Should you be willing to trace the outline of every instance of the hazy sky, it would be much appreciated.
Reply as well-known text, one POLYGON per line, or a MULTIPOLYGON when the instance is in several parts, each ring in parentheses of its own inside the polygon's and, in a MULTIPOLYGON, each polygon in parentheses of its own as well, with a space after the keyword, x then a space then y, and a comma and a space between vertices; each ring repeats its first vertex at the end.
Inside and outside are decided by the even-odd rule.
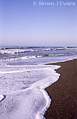
POLYGON ((77 45, 77 1, 75 0, 0 0, 0 45, 6 45, 4 46, 11 45, 36 46, 60 46, 73 45, 77 45), (62 2, 59 2, 60 1, 62 2))

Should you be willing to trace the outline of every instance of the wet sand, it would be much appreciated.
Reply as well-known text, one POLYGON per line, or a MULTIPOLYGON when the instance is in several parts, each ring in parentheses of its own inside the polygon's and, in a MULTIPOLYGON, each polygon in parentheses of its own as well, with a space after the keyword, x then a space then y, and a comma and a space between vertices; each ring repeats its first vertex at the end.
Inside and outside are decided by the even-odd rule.
POLYGON ((61 68, 57 70, 57 73, 61 74, 60 75, 60 77, 58 81, 46 89, 46 90, 51 98, 52 100, 52 102, 49 108, 45 114, 46 119, 77 119, 77 60, 71 60, 73 61, 68 61, 61 63, 55 63, 52 65, 56 64, 61 66, 61 68))

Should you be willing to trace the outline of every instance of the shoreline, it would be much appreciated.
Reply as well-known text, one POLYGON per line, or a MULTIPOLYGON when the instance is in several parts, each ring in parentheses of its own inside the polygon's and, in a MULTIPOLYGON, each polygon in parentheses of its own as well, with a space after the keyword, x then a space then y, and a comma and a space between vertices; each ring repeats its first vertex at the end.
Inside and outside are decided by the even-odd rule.
POLYGON ((45 113, 45 118, 48 119, 77 119, 77 60, 76 59, 68 61, 64 62, 54 63, 48 63, 51 65, 57 65, 61 66, 60 68, 55 71, 60 74, 60 76, 57 82, 56 82, 47 88, 45 89, 50 97, 52 101, 51 100, 51 104, 49 108, 45 113))
MULTIPOLYGON (((48 94, 45 89, 45 88, 49 86, 58 80, 58 79, 60 75, 54 71, 61 67, 56 65, 54 66, 50 66, 43 65, 39 66, 30 66, 23 68, 22 66, 22 69, 18 67, 4 67, 0 72, 1 76, 5 76, 3 77, 8 80, 8 82, 10 81, 8 79, 11 79, 10 82, 11 85, 12 80, 14 80, 14 76, 13 79, 9 77, 11 77, 16 73, 15 76, 16 74, 16 80, 19 81, 25 81, 23 80, 18 80, 22 78, 20 77, 19 79, 19 73, 25 72, 22 76, 23 78, 25 74, 26 75, 29 76, 27 78, 29 82, 31 78, 31 77, 35 76, 37 76, 33 78, 35 78, 35 82, 28 87, 27 89, 22 89, 24 90, 19 89, 19 88, 15 90, 13 90, 15 89, 11 90, 11 87, 9 91, 9 86, 11 86, 9 84, 7 85, 8 87, 6 90, 2 86, 2 90, 3 89, 1 93, 6 94, 7 94, 5 102, 6 102, 10 99, 10 95, 11 95, 13 99, 14 97, 16 100, 20 97, 22 97, 23 97, 24 92, 27 98, 24 103, 27 105, 29 104, 29 108, 27 107, 26 109, 30 110, 30 109, 35 113, 34 117, 32 117, 34 119, 35 116, 36 119, 41 119, 45 117, 43 117, 48 108, 49 108, 51 100, 48 94), (27 100, 31 98, 33 97, 34 97, 30 103, 29 101, 27 100), (30 91, 28 95, 27 93, 29 90, 30 89, 32 91, 30 95, 30 91), (41 79, 42 77, 42 79, 39 80, 39 75, 41 79), (33 108, 30 107, 30 105, 32 106, 33 104, 33 108), (16 96, 20 96, 18 97, 15 98, 15 95, 16 96), (38 73, 38 75, 34 75, 37 73, 38 73), (36 78, 38 78, 37 82, 36 79, 36 78), (9 97, 8 99, 7 101, 7 97, 9 97), (42 70, 42 75, 41 73, 42 70), (19 95, 22 94, 21 96, 19 95), (36 97, 38 96, 39 98, 36 97), (41 108, 40 106, 41 103, 41 108), (32 70, 32 74, 31 72, 32 70), (33 96, 32 94, 33 92, 33 96), (28 75, 27 74, 28 72, 28 75), (10 76, 9 75, 10 73, 10 76), (37 95, 38 94, 40 95, 37 95)), ((4 110, 4 112, 0 117, 0 118, 4 119, 3 116, 6 116, 7 119, 7 114, 8 113, 4 110), (6 115, 5 113, 6 112, 6 115)), ((18 106, 21 108, 17 109, 20 112, 20 111, 22 107, 23 106, 20 107, 21 101, 22 102, 21 98, 20 99, 19 104, 18 106)), ((17 112, 14 113, 18 116, 19 116, 17 112)), ((10 105, 7 105, 9 109, 10 107, 11 109, 10 105)), ((8 116, 10 116, 10 119, 11 119, 12 115, 9 115, 8 116)), ((28 117, 32 116, 33 115, 28 115, 28 117)), ((24 115, 24 111, 23 110, 23 115, 24 115)), ((22 113, 20 113, 20 114, 21 117, 22 113)), ((2 102, 3 104, 5 103, 3 102, 2 102)), ((2 109, 4 108, 2 107, 1 107, 2 109)), ((2 94, 1 96, 3 96, 2 94)), ((16 85, 16 82, 15 83, 16 85)), ((18 82, 17 83, 18 85, 18 82)), ((5 86, 6 88, 6 85, 5 86)), ((22 86, 23 88, 23 85, 22 86)))

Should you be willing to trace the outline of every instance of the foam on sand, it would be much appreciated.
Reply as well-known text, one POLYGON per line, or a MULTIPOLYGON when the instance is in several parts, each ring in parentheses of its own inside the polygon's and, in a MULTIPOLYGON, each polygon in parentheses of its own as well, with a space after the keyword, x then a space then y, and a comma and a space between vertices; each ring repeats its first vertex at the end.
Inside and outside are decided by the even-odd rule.
POLYGON ((5 100, 1 102, 0 111, 0 119, 19 119, 44 119, 44 114, 48 107, 50 106, 51 100, 47 93, 44 89, 49 86, 56 81, 57 81, 60 75, 54 70, 59 68, 59 66, 47 65, 40 65, 38 66, 34 65, 32 66, 18 66, 14 67, 12 66, 6 67, 0 70, 0 77, 1 75, 0 82, 0 89, 1 99, 4 97, 2 96, 6 94, 6 96, 5 100))

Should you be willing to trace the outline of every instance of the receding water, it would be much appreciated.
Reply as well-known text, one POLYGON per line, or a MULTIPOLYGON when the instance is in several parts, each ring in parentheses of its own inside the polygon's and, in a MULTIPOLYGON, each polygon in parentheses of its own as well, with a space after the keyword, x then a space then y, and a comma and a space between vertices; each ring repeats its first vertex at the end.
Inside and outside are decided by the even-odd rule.
POLYGON ((60 75, 55 72, 55 69, 59 68, 59 66, 54 66, 38 65, 40 66, 35 65, 29 66, 26 65, 22 67, 18 66, 10 66, 8 67, 6 66, 0 69, 0 94, 1 100, 0 105, 0 119, 34 119, 41 119, 45 118, 43 116, 48 107, 49 107, 51 100, 48 95, 44 89, 53 83, 58 80, 59 76, 60 75), (6 95, 5 99, 3 101, 2 98, 4 98, 4 95, 6 95))

